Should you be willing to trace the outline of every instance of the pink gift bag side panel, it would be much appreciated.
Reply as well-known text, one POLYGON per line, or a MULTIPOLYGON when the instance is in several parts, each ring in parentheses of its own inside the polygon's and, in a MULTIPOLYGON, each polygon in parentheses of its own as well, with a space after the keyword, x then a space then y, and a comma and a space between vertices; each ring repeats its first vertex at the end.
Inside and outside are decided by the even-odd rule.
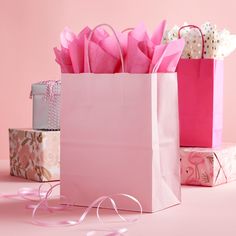
POLYGON ((213 116, 213 143, 212 147, 217 147, 221 146, 222 142, 223 121, 223 85, 224 71, 224 67, 223 60, 215 60, 214 67, 214 97, 213 116))
MULTIPOLYGON (((86 75, 62 75, 62 103, 61 136, 61 193, 69 198, 71 204, 88 205, 99 196, 121 192, 133 195, 139 199, 145 211, 150 212, 165 208, 180 202, 179 166, 177 148, 178 144, 178 128, 176 120, 171 123, 172 135, 164 136, 163 132, 168 130, 167 124, 160 130, 158 119, 162 120, 162 125, 170 119, 175 119, 177 111, 173 109, 162 116, 158 116, 157 109, 167 109, 167 103, 166 107, 158 101, 157 88, 164 85, 169 80, 167 75, 162 85, 154 75, 154 79, 147 75, 122 74, 104 75, 98 75, 88 74, 86 75), (169 151, 164 150, 169 147, 169 151)), ((118 208, 129 210, 138 210, 137 206, 125 200, 119 199, 118 208)), ((173 97, 168 101, 177 103, 177 88, 172 93, 160 96, 173 97)), ((175 87, 176 85, 176 75, 170 75, 175 77, 175 87)))
MULTIPOLYGON (((68 78, 62 79, 62 104, 61 149, 62 156, 61 165, 62 194, 70 198, 72 204, 82 205, 86 206, 100 196, 121 193, 131 194, 140 200, 145 210, 152 211, 152 156, 151 113, 150 81, 138 80, 132 80, 100 77, 102 78, 72 79, 68 78)), ((138 210, 137 206, 127 202, 121 199, 118 204, 122 208, 134 210, 138 210)))
MULTIPOLYGON (((153 185, 154 192, 157 196, 153 198, 157 205, 156 199, 160 199, 163 205, 167 207, 171 205, 180 203, 181 199, 180 178, 180 172, 179 151, 179 124, 178 101, 178 92, 177 94, 178 87, 177 80, 175 76, 165 76, 165 74, 158 74, 157 87, 157 108, 158 130, 159 143, 160 155, 160 165, 162 178, 160 187, 156 188, 153 185)), ((156 179, 156 185, 158 182, 158 178, 153 178, 156 179)))

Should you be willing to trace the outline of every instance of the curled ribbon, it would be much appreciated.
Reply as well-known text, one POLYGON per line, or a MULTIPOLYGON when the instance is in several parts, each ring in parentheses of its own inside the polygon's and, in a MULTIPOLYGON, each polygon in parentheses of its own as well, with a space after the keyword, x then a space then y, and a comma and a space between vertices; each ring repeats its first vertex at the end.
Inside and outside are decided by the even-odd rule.
MULTIPOLYGON (((113 198, 118 196, 121 197, 125 197, 136 203, 140 209, 140 215, 142 215, 142 207, 139 201, 134 197, 130 195, 121 193, 116 194, 109 196, 102 196, 93 201, 85 210, 79 219, 73 220, 66 220, 58 221, 54 223, 49 223, 45 221, 37 220, 36 217, 37 211, 40 209, 45 209, 51 212, 60 210, 64 210, 69 204, 65 204, 57 206, 49 206, 48 201, 53 191, 56 187, 60 186, 60 183, 53 185, 49 184, 49 188, 48 191, 42 190, 43 184, 37 189, 33 188, 20 188, 17 194, 4 194, 0 195, 1 197, 10 198, 22 198, 25 200, 36 202, 36 204, 30 204, 26 206, 29 209, 33 209, 32 214, 32 224, 40 226, 48 227, 65 226, 73 226, 80 225, 85 219, 88 214, 92 208, 97 207, 96 212, 97 218, 99 222, 104 223, 100 215, 99 211, 103 203, 108 200, 110 201, 114 210, 121 220, 128 223, 132 223, 137 222, 138 218, 129 219, 122 216, 119 212, 116 204, 113 198)), ((117 236, 122 235, 129 230, 126 228, 121 228, 117 229, 105 229, 101 230, 109 232, 106 236, 117 236)), ((92 230, 87 233, 87 236, 91 236, 96 234, 96 230, 92 230)), ((60 197, 65 199, 62 195, 60 197)))

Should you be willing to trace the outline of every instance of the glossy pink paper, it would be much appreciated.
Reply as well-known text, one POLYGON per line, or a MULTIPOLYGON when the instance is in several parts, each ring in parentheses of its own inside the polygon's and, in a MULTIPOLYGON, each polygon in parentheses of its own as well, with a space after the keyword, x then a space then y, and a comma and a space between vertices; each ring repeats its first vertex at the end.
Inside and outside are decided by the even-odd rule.
MULTIPOLYGON (((82 206, 88 206, 95 199, 101 196, 122 193, 132 195, 140 201, 145 212, 154 212, 180 203, 179 147, 177 82, 176 73, 150 74, 134 74, 120 73, 118 74, 62 74, 61 138, 61 194, 69 199, 69 203, 82 206)), ((138 206, 124 199, 118 202, 118 208, 128 210, 139 210, 138 206)), ((103 206, 110 208, 109 203, 103 206)))
POLYGON ((223 144, 221 148, 180 148, 181 162, 181 183, 185 185, 192 185, 213 186, 225 183, 236 180, 236 144, 223 144))
POLYGON ((180 146, 205 147, 216 147, 221 145, 222 141, 223 111, 223 60, 205 59, 180 59, 177 69, 178 77, 179 110, 180 122, 180 146))
POLYGON ((36 181, 40 182, 49 181, 54 181, 60 179, 60 131, 37 131, 29 129, 9 129, 9 137, 10 159, 10 171, 11 175, 17 176, 36 181))

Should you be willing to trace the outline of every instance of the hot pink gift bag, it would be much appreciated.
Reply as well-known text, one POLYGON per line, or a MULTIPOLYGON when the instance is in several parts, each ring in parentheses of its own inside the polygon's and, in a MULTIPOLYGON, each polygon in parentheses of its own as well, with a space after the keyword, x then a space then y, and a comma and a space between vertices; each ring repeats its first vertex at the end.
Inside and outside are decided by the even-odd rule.
MULTIPOLYGON (((178 112, 177 81, 177 73, 127 74, 129 73, 103 74, 83 73, 85 74, 62 74, 61 134, 61 195, 65 196, 70 204, 82 206, 89 206, 94 200, 101 196, 121 193, 130 194, 139 200, 145 212, 154 212, 180 203, 180 174, 179 151, 178 112)), ((139 211, 139 207, 125 199, 118 199, 118 209, 139 211)), ((124 62, 122 58, 121 63, 124 72, 124 62)), ((104 207, 111 207, 108 202, 104 207)), ((90 70, 89 59, 87 68, 90 70)), ((121 59, 122 53, 120 48, 121 59)))
MULTIPOLYGON (((204 40, 202 35, 202 59, 180 59, 177 69, 178 77, 179 110, 180 126, 180 146, 211 147, 221 146, 222 141, 223 99, 223 60, 211 59, 203 59, 204 49, 204 40)), ((202 33, 199 27, 191 25, 189 26, 184 26, 179 29, 179 35, 181 30, 186 27, 196 28, 202 33)))

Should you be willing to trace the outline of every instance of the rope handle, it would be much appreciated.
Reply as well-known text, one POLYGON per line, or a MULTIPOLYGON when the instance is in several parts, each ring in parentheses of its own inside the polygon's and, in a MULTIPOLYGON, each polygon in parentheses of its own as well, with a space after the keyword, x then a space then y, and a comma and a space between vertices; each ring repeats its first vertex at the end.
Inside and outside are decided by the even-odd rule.
POLYGON ((93 29, 90 33, 88 39, 88 43, 86 45, 85 49, 87 53, 86 57, 87 61, 87 64, 89 73, 91 73, 91 68, 89 54, 89 44, 96 29, 102 27, 106 26, 106 27, 110 28, 110 29, 113 33, 116 39, 118 47, 121 60, 122 72, 125 73, 124 58, 122 52, 121 45, 117 35, 115 31, 111 25, 104 23, 102 24, 100 24, 93 28, 93 29))
POLYGON ((201 28, 195 25, 193 25, 189 24, 191 25, 186 25, 179 28, 178 33, 178 38, 181 38, 181 32, 184 28, 188 28, 192 29, 193 28, 197 29, 200 33, 202 40, 202 47, 201 58, 204 58, 204 37, 201 29, 199 29, 201 28))

